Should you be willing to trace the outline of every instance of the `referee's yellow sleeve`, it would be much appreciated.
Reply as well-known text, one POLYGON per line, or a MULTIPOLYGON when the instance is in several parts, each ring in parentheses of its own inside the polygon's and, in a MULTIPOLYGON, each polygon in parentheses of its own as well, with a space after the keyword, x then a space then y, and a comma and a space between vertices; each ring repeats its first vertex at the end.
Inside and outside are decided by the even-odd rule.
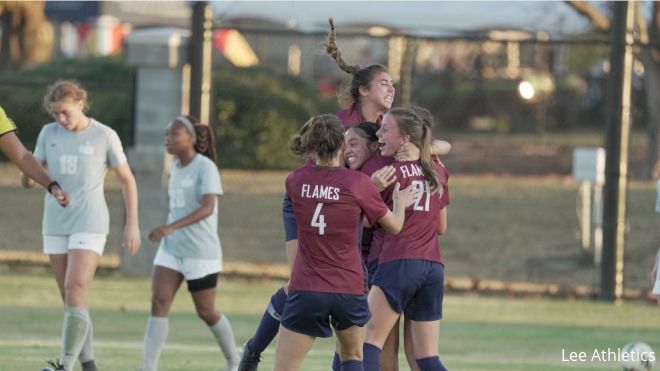
POLYGON ((3 108, 0 105, 0 135, 3 135, 9 132, 17 130, 16 129, 16 127, 12 120, 7 116, 3 108))

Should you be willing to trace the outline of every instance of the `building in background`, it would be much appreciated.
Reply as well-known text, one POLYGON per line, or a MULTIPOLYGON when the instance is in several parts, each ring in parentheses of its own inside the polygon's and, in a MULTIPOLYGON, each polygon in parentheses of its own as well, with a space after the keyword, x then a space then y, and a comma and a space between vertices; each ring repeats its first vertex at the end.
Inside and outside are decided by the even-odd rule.
POLYGON ((174 27, 189 28, 190 24, 191 7, 187 1, 56 1, 47 1, 45 9, 46 16, 53 24, 55 31, 55 45, 54 52, 56 57, 97 56, 117 54, 121 52, 124 38, 135 28, 156 27, 174 27))

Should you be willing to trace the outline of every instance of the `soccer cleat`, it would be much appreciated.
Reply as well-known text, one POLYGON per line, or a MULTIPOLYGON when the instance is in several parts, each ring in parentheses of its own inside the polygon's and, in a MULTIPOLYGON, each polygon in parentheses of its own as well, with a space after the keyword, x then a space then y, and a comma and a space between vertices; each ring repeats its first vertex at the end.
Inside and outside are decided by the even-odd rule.
POLYGON ((238 371, 257 371, 258 365, 261 359, 261 353, 252 352, 249 348, 246 343, 243 348, 241 359, 239 364, 238 371))
POLYGON ((54 360, 56 361, 47 361, 48 365, 52 366, 50 367, 42 368, 41 371, 66 371, 66 370, 63 365, 59 362, 59 359, 54 360))

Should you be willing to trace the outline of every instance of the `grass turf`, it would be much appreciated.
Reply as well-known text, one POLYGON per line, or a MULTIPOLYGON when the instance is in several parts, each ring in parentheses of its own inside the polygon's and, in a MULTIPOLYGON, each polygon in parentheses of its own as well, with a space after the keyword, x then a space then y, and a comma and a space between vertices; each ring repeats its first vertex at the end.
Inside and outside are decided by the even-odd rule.
MULTIPOLYGON (((641 302, 614 304, 583 300, 513 299, 469 296, 446 296, 445 311, 441 327, 440 352, 443 362, 452 370, 536 370, 543 371, 572 369, 587 370, 619 370, 617 362, 591 361, 594 351, 615 350, 630 341, 643 341, 660 351, 660 319, 657 308, 641 302), (562 360, 562 348, 566 357, 569 352, 586 352, 589 360, 585 362, 567 362, 562 360)), ((0 298, 0 368, 4 370, 37 370, 44 365, 44 360, 54 358, 58 355, 62 312, 54 280, 46 274, 4 272, 0 273, 0 298)), ((149 280, 141 278, 126 278, 112 274, 96 277, 89 299, 94 323, 98 365, 106 370, 136 370, 141 364, 142 339, 149 308, 149 280)), ((211 335, 196 315, 188 293, 183 287, 172 306, 170 334, 161 359, 160 371, 197 370, 216 370, 224 368, 224 361, 211 335)), ((217 305, 231 320, 239 346, 251 336, 271 295, 281 283, 274 281, 251 281, 222 279, 218 290, 217 305)), ((334 344, 332 340, 318 339, 301 370, 329 370, 334 344)), ((267 350, 260 370, 267 370, 272 367, 274 344, 267 350)), ((406 370, 405 357, 400 353, 401 370, 406 370)))

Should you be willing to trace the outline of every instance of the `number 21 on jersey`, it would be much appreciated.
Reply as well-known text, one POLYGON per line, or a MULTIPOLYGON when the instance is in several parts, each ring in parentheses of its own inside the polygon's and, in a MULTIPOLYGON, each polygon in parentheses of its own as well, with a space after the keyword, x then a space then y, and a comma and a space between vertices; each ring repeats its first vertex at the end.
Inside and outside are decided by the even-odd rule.
POLYGON ((319 229, 319 235, 324 235, 325 231, 326 224, 325 221, 325 217, 322 213, 321 215, 321 210, 323 206, 323 203, 319 202, 316 207, 314 214, 311 221, 311 226, 319 229))
POLYGON ((421 191, 421 193, 419 197, 415 199, 413 210, 416 211, 429 211, 430 207, 430 193, 429 188, 430 186, 428 181, 416 180, 412 181, 413 186, 421 191), (423 197, 425 200, 424 204, 422 204, 423 197))

